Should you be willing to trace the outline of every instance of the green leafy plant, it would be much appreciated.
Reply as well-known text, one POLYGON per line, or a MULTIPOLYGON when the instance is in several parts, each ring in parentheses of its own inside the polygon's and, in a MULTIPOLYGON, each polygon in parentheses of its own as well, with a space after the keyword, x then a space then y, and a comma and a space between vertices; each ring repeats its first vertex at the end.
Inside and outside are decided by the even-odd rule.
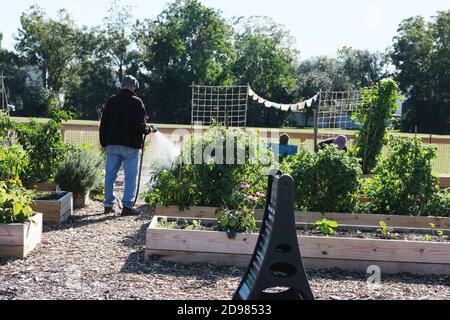
POLYGON ((436 216, 446 217, 450 217, 450 194, 449 190, 439 190, 433 194, 424 208, 423 215, 436 216))
POLYGON ((187 230, 194 231, 198 231, 203 229, 203 227, 201 221, 195 220, 191 222, 185 221, 185 229, 187 230))
POLYGON ((364 173, 370 173, 372 169, 376 166, 377 159, 381 152, 386 140, 387 129, 397 107, 397 101, 400 97, 400 93, 398 85, 393 79, 384 79, 381 83, 370 88, 363 90, 361 98, 362 103, 357 109, 353 117, 360 126, 359 132, 357 138, 355 149, 357 157, 362 159, 362 168, 364 173))
POLYGON ((99 153, 94 150, 95 149, 84 147, 73 147, 72 145, 65 158, 58 166, 56 171, 55 180, 63 190, 79 194, 86 194, 100 185, 102 181, 103 160, 99 153))
POLYGON ((245 133, 228 130, 222 127, 213 126, 201 137, 193 137, 184 147, 182 154, 184 162, 171 170, 164 170, 160 173, 158 181, 146 195, 146 200, 153 207, 159 204, 167 206, 176 205, 182 210, 194 206, 206 206, 239 209, 246 203, 252 208, 257 207, 264 207, 263 195, 266 188, 265 167, 260 159, 272 158, 273 154, 268 149, 260 148, 251 143, 251 137, 245 133), (223 165, 213 160, 219 150, 227 150, 226 154, 234 154, 234 159, 224 159, 223 165), (231 145, 232 141, 234 149, 228 151, 227 146, 231 145), (256 155, 255 161, 249 161, 252 154, 256 155), (199 161, 194 161, 200 156, 208 154, 199 161), (238 151, 245 150, 241 157, 238 151), (243 190, 242 185, 249 186, 243 190))
POLYGON ((243 209, 239 210, 225 210, 221 212, 218 218, 218 231, 226 232, 229 238, 235 240, 237 233, 253 233, 257 231, 256 221, 254 215, 252 211, 248 209, 243 209))
POLYGON ((384 238, 388 238, 391 234, 391 229, 387 224, 386 222, 382 221, 380 221, 379 224, 381 228, 380 231, 382 235, 384 238))
POLYGON ((62 110, 52 112, 52 118, 46 123, 42 124, 33 119, 28 123, 13 123, 13 129, 17 136, 18 142, 29 155, 30 162, 25 175, 23 175, 25 182, 44 182, 51 181, 54 177, 58 165, 63 159, 67 151, 67 146, 63 143, 63 138, 60 131, 62 126, 62 122, 72 118, 72 114, 62 110))
POLYGON ((16 179, 17 180, 4 181, 0 182, 0 224, 23 223, 30 221, 34 213, 30 206, 33 201, 34 193, 23 188, 20 180, 16 179))
POLYGON ((432 172, 431 161, 436 157, 436 148, 433 146, 427 146, 423 145, 420 139, 398 138, 391 138, 389 143, 386 157, 379 161, 374 170, 374 176, 367 181, 364 187, 365 193, 370 198, 370 207, 372 212, 381 214, 402 215, 427 215, 427 211, 436 210, 436 207, 431 208, 430 204, 439 188, 437 179, 432 172))
POLYGON ((323 219, 323 220, 315 222, 316 230, 321 231, 323 235, 328 236, 330 236, 334 234, 339 227, 338 223, 334 221, 330 221, 326 219, 323 219))
POLYGON ((10 147, 0 145, 0 181, 4 181, 19 178, 25 171, 30 161, 27 153, 23 149, 18 146, 14 146, 10 147))
MULTIPOLYGON (((432 223, 430 223, 429 226, 430 226, 431 234, 440 238, 444 240, 447 240, 448 238, 445 234, 443 230, 436 230, 436 224, 432 223)), ((426 241, 430 241, 432 240, 428 240, 426 241)), ((430 236, 431 238, 431 235, 430 236)))
POLYGON ((432 241, 433 240, 433 236, 428 234, 427 233, 424 237, 425 241, 432 241))
POLYGON ((340 212, 353 212, 357 204, 357 193, 359 186, 359 178, 361 174, 361 170, 359 160, 349 154, 340 151, 334 146, 327 146, 316 154, 301 148, 296 156, 288 157, 283 163, 280 169, 285 173, 289 174, 294 178, 295 186, 295 197, 296 209, 304 211, 314 211, 325 212, 329 211, 340 212))
POLYGON ((157 227, 161 229, 177 229, 178 225, 178 222, 176 221, 169 221, 167 217, 164 217, 160 219, 157 224, 157 227))

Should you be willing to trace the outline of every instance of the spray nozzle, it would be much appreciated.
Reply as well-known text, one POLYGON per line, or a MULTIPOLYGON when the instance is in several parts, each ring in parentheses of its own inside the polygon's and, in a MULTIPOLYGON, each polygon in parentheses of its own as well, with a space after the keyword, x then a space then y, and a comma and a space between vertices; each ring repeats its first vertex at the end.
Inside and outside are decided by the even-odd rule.
POLYGON ((157 133, 158 131, 158 129, 154 126, 152 125, 148 126, 150 127, 150 132, 153 133, 157 133))

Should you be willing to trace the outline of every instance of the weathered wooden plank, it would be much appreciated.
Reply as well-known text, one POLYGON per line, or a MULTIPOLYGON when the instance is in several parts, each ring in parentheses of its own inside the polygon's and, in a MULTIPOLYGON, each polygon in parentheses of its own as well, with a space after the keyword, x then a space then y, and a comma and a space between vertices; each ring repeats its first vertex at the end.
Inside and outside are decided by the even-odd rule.
POLYGON ((60 192, 61 190, 59 184, 55 183, 42 182, 40 183, 36 183, 31 186, 31 189, 38 191, 47 192, 60 192))
POLYGON ((185 264, 205 263, 214 265, 229 266, 247 267, 249 264, 252 255, 242 255, 213 253, 193 252, 179 251, 157 250, 145 250, 145 260, 173 262, 185 264))
POLYGON ((25 237, 24 232, 24 228, 22 224, 0 224, 0 246, 21 246, 24 242, 25 237))
POLYGON ((158 205, 155 211, 156 214, 164 216, 179 216, 186 213, 186 216, 198 218, 216 218, 219 212, 219 208, 209 207, 193 207, 184 211, 180 211, 177 207, 173 206, 167 207, 158 205), (195 216, 192 216, 191 213, 195 213, 195 216))
MULTIPOLYGON (((380 267, 382 274, 410 273, 420 275, 446 275, 450 274, 450 265, 444 264, 403 263, 382 261, 374 263, 373 261, 365 261, 328 259, 308 258, 303 258, 304 265, 307 270, 336 269, 366 273, 369 267, 375 265, 380 267)), ((156 250, 145 250, 145 256, 147 261, 157 261, 174 262, 184 264, 204 263, 222 266, 227 266, 248 267, 252 255, 241 255, 194 252, 178 251, 156 250)))
POLYGON ((23 246, 6 246, 0 245, 0 257, 15 258, 24 258, 25 256, 25 250, 23 246))
MULTIPOLYGON (((430 228, 430 223, 435 224, 437 229, 450 229, 450 218, 444 217, 428 217, 404 216, 386 215, 364 214, 334 213, 295 212, 296 222, 310 223, 314 223, 319 220, 325 219, 336 221, 340 224, 345 225, 374 226, 379 226, 380 221, 386 222, 390 227, 409 228, 430 228)), ((180 211, 177 207, 173 206, 168 207, 158 206, 155 210, 155 214, 165 216, 203 218, 209 218, 213 219, 217 217, 218 208, 194 207, 184 211, 180 211)), ((255 217, 258 220, 262 220, 264 214, 264 210, 256 210, 255 217)))
MULTIPOLYGON (((298 239, 303 257, 314 258, 345 260, 380 261, 445 264, 450 264, 450 243, 443 243, 395 240, 363 239, 300 236, 298 239)), ((258 238, 258 234, 238 234, 235 240, 229 239, 224 232, 155 229, 153 224, 147 231, 146 249, 151 250, 186 251, 199 252, 222 253, 241 255, 248 255, 253 253, 258 238)), ((156 222, 160 217, 155 217, 156 222)))

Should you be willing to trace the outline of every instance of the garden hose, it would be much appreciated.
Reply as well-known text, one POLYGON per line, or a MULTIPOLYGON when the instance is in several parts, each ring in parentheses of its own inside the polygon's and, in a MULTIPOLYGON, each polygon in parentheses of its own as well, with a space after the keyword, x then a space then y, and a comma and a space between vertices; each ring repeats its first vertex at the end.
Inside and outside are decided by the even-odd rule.
POLYGON ((158 129, 152 125, 150 127, 149 125, 150 131, 144 135, 142 151, 141 155, 140 166, 139 170, 138 179, 137 190, 135 199, 133 207, 135 207, 138 199, 139 198, 140 186, 142 173, 143 165, 145 150, 145 146, 146 140, 148 135, 152 133, 157 133, 158 131, 158 129))

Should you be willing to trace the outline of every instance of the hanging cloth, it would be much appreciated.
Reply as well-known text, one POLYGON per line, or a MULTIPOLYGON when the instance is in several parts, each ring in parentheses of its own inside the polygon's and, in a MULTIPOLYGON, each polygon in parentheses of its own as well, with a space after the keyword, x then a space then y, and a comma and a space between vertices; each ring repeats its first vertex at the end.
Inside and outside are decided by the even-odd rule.
POLYGON ((254 100, 252 101, 256 101, 260 104, 263 105, 267 108, 273 108, 287 112, 290 111, 297 112, 301 110, 303 110, 307 107, 310 107, 319 99, 320 95, 319 93, 317 94, 313 97, 305 101, 297 103, 298 104, 281 104, 269 101, 257 95, 250 87, 247 94, 254 100))

